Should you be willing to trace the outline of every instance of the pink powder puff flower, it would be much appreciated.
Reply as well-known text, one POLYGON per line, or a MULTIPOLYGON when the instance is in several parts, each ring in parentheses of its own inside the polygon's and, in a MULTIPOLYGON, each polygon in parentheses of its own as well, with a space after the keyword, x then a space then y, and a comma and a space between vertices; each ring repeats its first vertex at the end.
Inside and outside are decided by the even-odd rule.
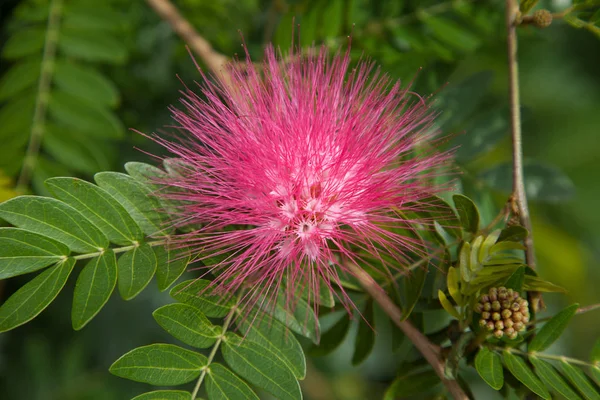
MULTIPOLYGON (((352 262, 379 272, 385 278, 407 266, 410 253, 424 254, 422 241, 406 232, 412 230, 415 212, 428 208, 426 200, 443 187, 433 185, 433 178, 441 174, 450 157, 450 153, 424 150, 436 145, 430 109, 422 98, 395 84, 364 61, 351 69, 349 52, 329 57, 325 48, 304 53, 296 51, 284 58, 270 46, 261 67, 255 66, 248 56, 244 68, 235 63, 229 66, 229 78, 215 77, 215 83, 202 74, 201 96, 186 88, 182 102, 184 110, 171 109, 180 132, 172 141, 154 137, 180 161, 179 173, 160 181, 167 189, 164 196, 179 203, 172 216, 177 226, 197 224, 196 230, 175 236, 176 245, 207 257, 220 256, 220 261, 206 267, 214 276, 212 288, 222 294, 232 294, 244 287, 248 302, 269 302, 283 292, 289 307, 294 307, 299 291, 305 293, 316 311, 320 284, 335 292, 338 299, 349 311, 353 306, 342 285, 341 277, 349 273, 346 262, 352 262)), ((431 230, 432 222, 419 221, 431 230)))

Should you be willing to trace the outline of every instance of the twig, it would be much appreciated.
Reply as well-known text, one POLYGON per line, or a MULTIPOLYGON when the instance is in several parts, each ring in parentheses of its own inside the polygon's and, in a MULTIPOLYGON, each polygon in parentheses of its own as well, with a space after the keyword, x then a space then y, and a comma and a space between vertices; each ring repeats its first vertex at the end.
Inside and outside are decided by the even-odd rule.
POLYGON ((487 346, 490 348, 498 352, 506 351, 515 354, 528 357, 534 357, 556 361, 563 361, 569 364, 575 364, 584 366, 589 367, 597 367, 597 365, 593 363, 569 357, 562 356, 543 353, 531 352, 533 353, 526 352, 515 348, 505 347, 491 346, 487 346))
POLYGON ((525 240, 526 252, 526 262, 533 269, 535 269, 535 259, 533 239, 530 219, 524 183, 522 140, 518 71, 517 48, 517 41, 516 24, 519 13, 519 6, 517 0, 506 0, 506 15, 507 45, 509 80, 509 91, 510 105, 513 164, 513 191, 512 198, 516 205, 521 223, 530 233, 525 240))
POLYGON ((29 141, 20 174, 17 180, 16 189, 16 193, 24 193, 27 189, 35 168, 42 142, 49 98, 50 87, 54 70, 54 63, 59 33, 60 22, 60 18, 62 10, 62 0, 53 0, 50 7, 40 75, 38 87, 34 114, 31 127, 29 141))
POLYGON ((200 388, 207 373, 209 372, 210 366, 216 355, 216 353, 225 337, 225 335, 232 321, 236 311, 236 307, 233 307, 226 317, 223 324, 222 328, 221 333, 217 339, 208 357, 206 365, 202 369, 202 371, 192 393, 191 398, 193 400, 195 400, 200 388))
POLYGON ((183 40, 202 60, 215 75, 220 75, 228 84, 229 80, 228 72, 222 67, 230 61, 227 57, 215 51, 207 40, 203 38, 185 18, 180 13, 174 5, 168 0, 147 0, 147 2, 156 12, 159 16, 169 23, 171 27, 183 40))
POLYGON ((444 373, 444 363, 441 357, 440 347, 432 343, 417 329, 407 320, 401 321, 402 314, 400 310, 374 280, 369 274, 353 263, 349 262, 346 265, 365 290, 381 307, 384 311, 421 353, 432 367, 442 382, 454 398, 456 400, 461 400, 468 399, 468 397, 460 386, 456 380, 451 380, 447 379, 444 373))

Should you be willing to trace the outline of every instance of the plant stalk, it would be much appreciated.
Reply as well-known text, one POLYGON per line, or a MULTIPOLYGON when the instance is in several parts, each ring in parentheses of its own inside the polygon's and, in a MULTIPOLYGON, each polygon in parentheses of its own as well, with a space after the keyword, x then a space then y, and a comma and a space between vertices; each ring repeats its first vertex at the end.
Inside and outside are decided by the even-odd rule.
POLYGON ((26 192, 32 177, 36 165, 44 134, 48 103, 50 98, 50 88, 54 71, 55 58, 59 33, 61 13, 63 6, 63 0, 52 0, 50 6, 42 62, 35 107, 28 144, 20 173, 16 185, 16 192, 21 194, 26 192))
POLYGON ((514 0, 506 0, 507 56, 508 56, 509 92, 513 163, 513 183, 512 200, 515 211, 517 211, 521 224, 528 230, 529 234, 525 240, 526 254, 526 263, 534 270, 536 265, 532 229, 527 200, 524 181, 523 163, 522 140, 519 83, 517 49, 517 20, 520 14, 518 1, 514 0))
POLYGON ((195 400, 201 386, 206 375, 219 347, 223 340, 224 336, 228 329, 232 321, 236 311, 236 307, 233 307, 229 313, 226 317, 223 324, 221 334, 217 339, 208 357, 206 366, 202 370, 199 378, 192 393, 191 398, 193 400, 195 400))
POLYGON ((455 400, 468 400, 467 396, 456 380, 451 380, 446 377, 444 373, 444 362, 441 357, 441 352, 440 347, 430 342, 425 335, 412 325, 408 320, 402 321, 402 312, 398 307, 388 296, 373 279, 369 274, 353 263, 349 262, 345 265, 358 280, 364 289, 380 306, 386 314, 390 317, 394 324, 398 326, 419 351, 432 367, 442 382, 455 400))

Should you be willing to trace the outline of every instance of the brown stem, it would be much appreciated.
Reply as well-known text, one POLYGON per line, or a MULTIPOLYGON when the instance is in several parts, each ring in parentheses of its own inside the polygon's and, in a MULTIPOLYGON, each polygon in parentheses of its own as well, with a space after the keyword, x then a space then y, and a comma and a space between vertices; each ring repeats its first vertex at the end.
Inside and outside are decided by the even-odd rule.
POLYGON ((523 165, 522 139, 520 105, 517 51, 517 35, 516 30, 519 11, 519 6, 517 0, 506 0, 506 7, 507 50, 508 58, 509 82, 509 91, 511 122, 512 145, 513 161, 513 193, 512 198, 516 205, 521 223, 530 233, 525 240, 526 252, 526 262, 531 268, 535 269, 535 259, 533 238, 524 182, 523 165))
POLYGON ((373 279, 371 276, 355 264, 348 262, 346 265, 359 282, 366 292, 374 299, 397 326, 402 330, 406 337, 410 340, 432 367, 442 382, 454 398, 456 400, 461 400, 468 399, 468 397, 460 386, 456 380, 451 380, 447 379, 444 373, 444 363, 441 357, 441 351, 440 347, 430 342, 427 337, 412 325, 410 321, 402 321, 402 314, 400 310, 396 305, 373 279))
POLYGON ((211 71, 216 75, 220 75, 228 82, 228 73, 222 68, 229 60, 227 57, 215 51, 207 40, 203 38, 185 18, 180 13, 174 5, 168 0, 147 0, 147 2, 156 12, 159 16, 169 23, 171 27, 183 40, 202 60, 211 71))

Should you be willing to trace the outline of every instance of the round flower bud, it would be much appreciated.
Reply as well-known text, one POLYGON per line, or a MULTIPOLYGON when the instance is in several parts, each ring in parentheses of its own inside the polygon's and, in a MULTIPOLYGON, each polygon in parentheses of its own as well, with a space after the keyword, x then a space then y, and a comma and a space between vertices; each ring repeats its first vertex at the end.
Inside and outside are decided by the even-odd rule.
POLYGON ((540 9, 535 11, 532 16, 532 21, 534 25, 540 28, 545 28, 551 25, 553 18, 552 14, 547 10, 543 9, 540 9))
POLYGON ((478 322, 480 326, 493 334, 496 338, 506 337, 512 339, 516 338, 518 334, 526 329, 526 325, 529 321, 530 317, 527 301, 520 297, 519 293, 511 289, 503 287, 491 288, 488 293, 480 295, 478 303, 474 305, 474 310, 482 315, 478 322))

